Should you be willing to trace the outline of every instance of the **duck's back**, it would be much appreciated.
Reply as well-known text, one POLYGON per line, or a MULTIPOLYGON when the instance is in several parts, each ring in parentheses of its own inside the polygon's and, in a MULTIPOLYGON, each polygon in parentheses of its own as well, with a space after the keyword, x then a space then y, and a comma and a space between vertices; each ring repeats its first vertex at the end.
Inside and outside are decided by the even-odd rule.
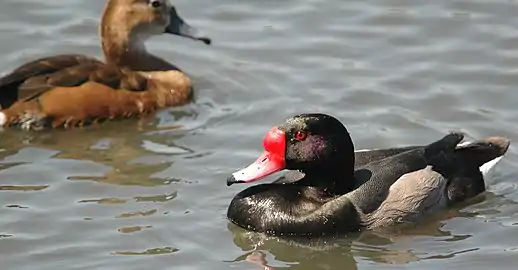
POLYGON ((366 165, 359 168, 355 171, 355 177, 359 186, 347 195, 355 206, 362 214, 367 215, 376 210, 387 197, 391 186, 405 174, 418 171, 425 168, 429 163, 430 160, 440 153, 453 153, 457 144, 463 139, 463 135, 458 133, 452 133, 429 145, 395 155, 366 165))
POLYGON ((34 89, 26 81, 32 78, 39 77, 43 75, 48 75, 70 67, 85 64, 100 64, 101 62, 94 58, 85 56, 78 54, 62 54, 64 55, 59 55, 41 58, 24 64, 8 74, 0 78, 0 106, 4 109, 9 107, 21 97, 31 96, 34 93, 39 91, 39 89, 34 89), (25 84, 23 88, 19 86, 25 84))

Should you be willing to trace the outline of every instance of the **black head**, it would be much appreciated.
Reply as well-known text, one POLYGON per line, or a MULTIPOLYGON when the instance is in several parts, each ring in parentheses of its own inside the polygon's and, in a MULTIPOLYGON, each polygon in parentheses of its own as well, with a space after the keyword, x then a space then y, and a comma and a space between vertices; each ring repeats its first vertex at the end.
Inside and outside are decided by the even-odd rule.
POLYGON ((261 179, 271 174, 285 169, 302 171, 307 175, 327 175, 340 173, 345 171, 352 174, 354 169, 354 145, 346 128, 340 121, 333 117, 325 114, 301 114, 289 118, 282 125, 272 128, 266 135, 263 142, 265 151, 257 160, 246 168, 235 173, 227 180, 227 184, 251 182, 261 179))
POLYGON ((293 117, 287 120, 285 124, 279 126, 279 129, 285 132, 286 136, 287 146, 285 152, 286 169, 297 170, 307 173, 314 171, 319 171, 334 170, 350 164, 354 164, 354 146, 346 127, 334 117, 324 114, 301 114, 293 117))

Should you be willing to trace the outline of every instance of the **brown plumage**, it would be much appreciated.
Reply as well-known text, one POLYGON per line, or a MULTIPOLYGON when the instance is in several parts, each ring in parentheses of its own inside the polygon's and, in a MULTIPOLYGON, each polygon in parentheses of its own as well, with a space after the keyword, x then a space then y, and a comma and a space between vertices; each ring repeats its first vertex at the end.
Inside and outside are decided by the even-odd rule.
POLYGON ((182 105, 189 101, 192 91, 192 84, 190 79, 173 65, 146 52, 144 42, 146 37, 166 33, 174 34, 202 41, 209 45, 211 40, 199 34, 197 30, 187 25, 179 16, 167 0, 107 0, 100 27, 102 46, 106 64, 92 57, 74 54, 67 54, 42 58, 25 64, 0 79, 0 105, 3 109, 0 113, 0 126, 9 126, 16 125, 24 129, 37 129, 45 127, 65 127, 80 126, 101 120, 142 115, 165 107, 182 105))

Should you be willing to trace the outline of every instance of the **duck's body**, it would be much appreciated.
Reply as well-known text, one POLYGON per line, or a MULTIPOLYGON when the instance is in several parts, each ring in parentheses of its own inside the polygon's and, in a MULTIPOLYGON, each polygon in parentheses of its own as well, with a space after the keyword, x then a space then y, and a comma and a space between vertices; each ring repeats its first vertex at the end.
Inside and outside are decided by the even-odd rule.
POLYGON ((167 0, 108 0, 104 10, 100 28, 100 32, 105 62, 86 56, 74 54, 66 54, 42 58, 23 65, 0 79, 0 126, 16 125, 26 129, 31 129, 49 126, 56 127, 68 127, 116 117, 128 117, 148 113, 160 108, 185 104, 191 96, 192 84, 188 76, 166 61, 148 53, 143 42, 150 36, 168 33, 200 40, 209 45, 210 40, 196 32, 197 30, 189 26, 179 17, 174 8, 167 0))
POLYGON ((265 138, 265 153, 252 165, 236 173, 228 180, 228 184, 254 181, 284 168, 303 171, 304 175, 300 180, 288 183, 262 184, 248 188, 237 194, 229 205, 227 216, 233 223, 250 230, 278 235, 317 235, 342 233, 367 228, 390 226, 401 221, 414 221, 429 213, 474 196, 485 190, 480 167, 484 164, 502 156, 507 150, 509 143, 505 138, 495 137, 460 146, 463 135, 453 133, 436 142, 426 146, 416 146, 406 151, 357 166, 355 166, 355 158, 354 147, 345 127, 337 120, 327 115, 313 114, 295 116, 279 127, 272 129, 265 138), (435 174, 429 173, 427 166, 431 165, 435 168, 438 163, 441 167, 439 171, 446 181, 439 181, 435 174), (399 201, 406 198, 411 198, 406 202, 399 201), (410 190, 416 188, 421 190, 410 190))

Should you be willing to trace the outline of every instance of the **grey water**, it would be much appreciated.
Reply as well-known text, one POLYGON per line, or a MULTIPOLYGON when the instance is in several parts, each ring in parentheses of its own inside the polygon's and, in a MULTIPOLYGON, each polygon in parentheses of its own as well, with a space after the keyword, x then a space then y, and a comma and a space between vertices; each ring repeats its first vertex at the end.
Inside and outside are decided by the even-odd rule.
MULTIPOLYGON (((266 269, 252 259, 276 269, 414 269, 515 269, 518 261, 518 193, 517 188, 518 126, 518 2, 507 0, 415 0, 286 0, 282 1, 176 0, 175 4, 181 17, 213 38, 212 46, 171 36, 156 37, 148 42, 149 50, 179 66, 194 79, 195 103, 165 110, 144 119, 106 123, 99 128, 65 131, 25 132, 7 129, 0 132, 0 269, 259 269, 266 269), (402 234, 384 235, 368 232, 307 245, 285 242, 248 233, 228 223, 224 215, 231 198, 245 186, 225 187, 226 176, 253 161, 262 150, 262 138, 267 130, 293 114, 316 111, 332 114, 346 124, 357 148, 377 148, 429 143, 452 130, 464 131, 469 139, 498 135, 509 137, 514 143, 487 185, 488 189, 481 200, 450 211, 445 217, 402 234)), ((56 0, 0 0, 0 73, 6 73, 26 61, 48 55, 72 52, 101 57, 97 28, 104 1, 56 0)))

